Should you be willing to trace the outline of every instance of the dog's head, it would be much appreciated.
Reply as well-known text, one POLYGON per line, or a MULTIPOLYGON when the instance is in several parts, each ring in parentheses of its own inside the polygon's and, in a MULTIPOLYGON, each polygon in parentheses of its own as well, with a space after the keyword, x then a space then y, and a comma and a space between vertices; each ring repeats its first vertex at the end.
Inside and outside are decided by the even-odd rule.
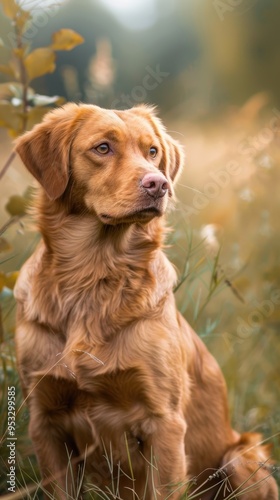
POLYGON ((70 209, 72 204, 78 209, 95 213, 104 224, 117 224, 123 222, 145 222, 164 213, 169 199, 173 194, 173 186, 182 166, 183 158, 182 150, 178 143, 167 134, 161 122, 155 115, 152 108, 145 106, 138 106, 125 111, 107 110, 91 105, 78 105, 70 103, 47 114, 42 123, 36 126, 16 141, 16 149, 28 169, 40 183, 51 200, 66 200, 70 209))

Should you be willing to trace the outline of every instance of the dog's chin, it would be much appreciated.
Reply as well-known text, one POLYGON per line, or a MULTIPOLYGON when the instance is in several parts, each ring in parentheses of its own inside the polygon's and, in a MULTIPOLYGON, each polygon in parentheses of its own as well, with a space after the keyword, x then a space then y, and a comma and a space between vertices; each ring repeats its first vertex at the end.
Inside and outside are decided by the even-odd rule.
POLYGON ((116 216, 109 214, 99 214, 99 217, 103 224, 108 225, 128 224, 139 223, 143 224, 147 223, 156 217, 160 217, 164 214, 164 210, 156 207, 148 207, 144 208, 125 214, 120 214, 116 216))

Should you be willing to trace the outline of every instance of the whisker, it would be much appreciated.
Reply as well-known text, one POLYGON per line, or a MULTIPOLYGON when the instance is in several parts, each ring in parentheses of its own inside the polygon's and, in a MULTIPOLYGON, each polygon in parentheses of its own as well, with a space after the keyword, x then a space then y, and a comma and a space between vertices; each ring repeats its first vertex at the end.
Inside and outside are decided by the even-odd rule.
POLYGON ((189 189, 200 194, 204 194, 203 193, 195 188, 191 187, 187 185, 185 185, 181 183, 178 183, 176 184, 189 189))
POLYGON ((169 130, 168 128, 168 132, 175 133, 183 137, 184 137, 186 136, 182 133, 178 131, 173 130, 169 130))

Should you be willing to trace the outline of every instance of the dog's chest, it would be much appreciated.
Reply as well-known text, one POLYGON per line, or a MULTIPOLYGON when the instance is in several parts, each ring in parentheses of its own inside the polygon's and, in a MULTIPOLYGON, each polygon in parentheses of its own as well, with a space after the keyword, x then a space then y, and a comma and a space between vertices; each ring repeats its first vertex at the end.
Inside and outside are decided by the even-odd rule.
POLYGON ((133 446, 138 449, 138 442, 145 439, 155 430, 156 420, 161 416, 162 410, 160 402, 156 400, 156 391, 153 395, 153 389, 149 384, 143 385, 143 375, 135 368, 104 375, 99 375, 91 378, 90 390, 82 390, 76 383, 63 380, 50 381, 50 386, 57 389, 51 393, 50 388, 45 387, 41 394, 46 391, 53 397, 48 413, 54 415, 55 425, 62 425, 73 438, 80 453, 93 449, 97 452, 104 446, 117 450, 123 458, 126 454, 127 439, 129 443, 129 447, 133 446))
MULTIPOLYGON (((70 368, 71 372, 63 372, 75 385, 75 398, 73 403, 71 391, 71 415, 78 414, 93 424, 99 433, 108 433, 110 429, 118 428, 121 435, 127 427, 135 427, 141 422, 160 417, 164 415, 166 411, 176 411, 180 403, 183 387, 182 378, 177 366, 172 366, 172 359, 178 359, 179 352, 172 352, 172 346, 166 339, 156 342, 144 343, 142 351, 136 341, 131 343, 128 338, 122 340, 118 349, 118 342, 110 344, 110 349, 85 346, 74 344, 66 346, 65 351, 71 348, 71 356, 64 358, 65 364, 70 368)), ((61 388, 63 392, 63 383, 61 388)))

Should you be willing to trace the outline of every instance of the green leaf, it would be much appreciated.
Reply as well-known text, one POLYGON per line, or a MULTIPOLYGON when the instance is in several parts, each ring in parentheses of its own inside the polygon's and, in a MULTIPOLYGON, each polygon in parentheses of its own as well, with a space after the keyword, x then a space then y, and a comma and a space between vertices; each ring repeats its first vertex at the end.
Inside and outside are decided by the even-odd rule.
POLYGON ((47 48, 40 48, 36 49, 29 54, 26 58, 24 62, 29 81, 32 80, 43 75, 47 73, 52 73, 56 67, 55 62, 56 56, 54 51, 50 48, 46 47, 47 48))
POLYGON ((54 50, 71 50, 77 46, 83 43, 84 43, 84 38, 79 34, 73 30, 71 29, 62 29, 52 34, 52 41, 51 48, 54 50))
POLYGON ((19 195, 14 195, 12 196, 11 196, 8 202, 5 206, 5 208, 11 216, 20 216, 25 215, 26 211, 26 207, 27 203, 25 198, 19 195))

